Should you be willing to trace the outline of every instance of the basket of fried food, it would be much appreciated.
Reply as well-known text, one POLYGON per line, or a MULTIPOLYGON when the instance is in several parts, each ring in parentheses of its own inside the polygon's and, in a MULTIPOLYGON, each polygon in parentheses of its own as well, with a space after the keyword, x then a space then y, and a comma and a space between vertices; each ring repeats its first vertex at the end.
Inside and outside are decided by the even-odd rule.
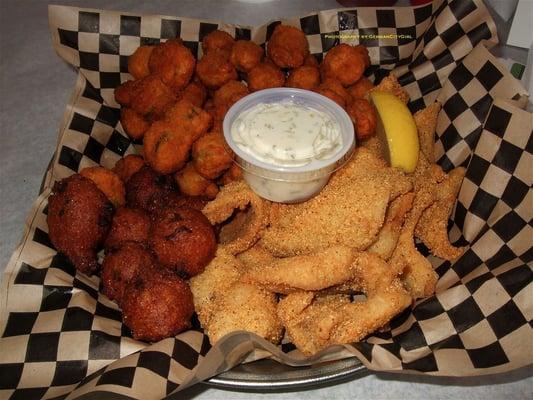
POLYGON ((121 106, 121 123, 128 137, 143 144, 142 155, 129 155, 119 160, 112 170, 94 166, 55 183, 49 200, 48 223, 51 242, 82 274, 100 274, 103 293, 117 303, 134 338, 152 343, 190 328, 194 312, 213 345, 231 331, 250 331, 277 345, 285 337, 305 355, 312 355, 332 345, 357 342, 382 327, 416 300, 433 295, 438 277, 429 261, 416 249, 415 238, 420 240, 433 255, 449 261, 461 256, 463 249, 450 245, 446 226, 465 172, 461 167, 446 173, 433 162, 433 139, 439 107, 437 103, 413 115, 420 147, 416 149, 416 167, 410 172, 392 167, 382 140, 375 135, 379 114, 370 99, 375 92, 389 93, 404 105, 409 99, 392 74, 375 87, 363 74, 371 62, 365 47, 341 44, 329 50, 321 63, 310 52, 305 34, 296 27, 277 25, 265 49, 253 42, 233 39, 227 32, 215 30, 202 40, 203 55, 198 61, 178 37, 157 45, 140 47, 129 57, 129 70, 133 78, 115 89, 115 98, 121 106), (350 160, 330 178, 329 182, 316 197, 298 204, 271 203, 255 194, 241 178, 241 172, 225 142, 222 131, 223 116, 234 103, 251 92, 282 85, 315 91, 337 102, 351 116, 358 145, 350 160), (103 249, 103 263, 98 263, 98 253, 103 249))

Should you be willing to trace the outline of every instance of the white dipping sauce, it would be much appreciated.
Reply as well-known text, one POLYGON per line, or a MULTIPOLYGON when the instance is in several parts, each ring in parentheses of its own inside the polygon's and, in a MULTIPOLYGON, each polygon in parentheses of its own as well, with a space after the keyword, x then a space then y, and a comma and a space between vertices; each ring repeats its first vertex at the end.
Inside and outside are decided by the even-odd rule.
POLYGON ((327 114, 316 109, 289 101, 269 104, 260 103, 242 113, 233 123, 231 127, 231 134, 234 141, 241 150, 251 155, 260 161, 279 166, 300 166, 308 164, 315 160, 322 160, 330 158, 342 148, 342 139, 341 130, 338 122, 327 114))

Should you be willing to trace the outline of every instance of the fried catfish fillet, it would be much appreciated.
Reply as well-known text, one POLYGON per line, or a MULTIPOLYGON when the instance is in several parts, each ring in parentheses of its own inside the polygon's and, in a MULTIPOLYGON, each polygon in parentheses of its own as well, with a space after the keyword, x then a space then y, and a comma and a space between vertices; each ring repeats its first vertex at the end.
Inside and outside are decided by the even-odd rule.
POLYGON ((198 317, 210 340, 214 344, 225 335, 233 331, 242 330, 252 332, 276 344, 281 340, 283 328, 276 313, 276 295, 254 285, 241 282, 239 279, 244 267, 241 262, 232 255, 227 253, 223 250, 219 250, 216 256, 207 267, 203 273, 192 278, 190 284, 198 317))
POLYGON ((342 169, 335 173, 322 191, 315 197, 303 203, 276 206, 276 212, 272 213, 271 224, 262 235, 261 245, 275 256, 282 257, 312 253, 336 245, 342 245, 358 250, 364 250, 374 242, 383 223, 389 201, 412 189, 411 179, 398 170, 388 167, 384 161, 378 158, 365 148, 358 148, 348 163, 342 169))
POLYGON ((382 228, 378 234, 377 240, 368 248, 368 251, 381 256, 384 260, 388 260, 391 256, 397 244, 406 215, 412 207, 413 201, 415 196, 413 192, 408 192, 408 193, 401 195, 390 203, 386 214, 385 221, 382 228))
POLYGON ((422 152, 430 162, 434 162, 435 157, 434 155, 435 129, 437 124, 437 120, 441 107, 440 103, 435 102, 429 106, 417 112, 413 116, 416 124, 420 143, 420 148, 422 152))
POLYGON ((223 187, 215 199, 207 204, 202 211, 212 224, 222 224, 234 217, 229 223, 222 225, 219 234, 219 247, 232 254, 238 254, 250 248, 256 243, 265 227, 267 226, 270 213, 270 203, 262 199, 250 189, 246 183, 242 181, 236 181, 228 184, 223 187))
POLYGON ((370 333, 386 324, 396 315, 411 304, 411 298, 398 279, 393 269, 379 257, 370 253, 361 252, 357 254, 354 264, 354 283, 366 296, 366 300, 361 302, 351 302, 349 296, 343 295, 324 295, 314 292, 302 291, 289 294, 278 303, 278 314, 286 328, 287 333, 291 341, 306 355, 311 355, 331 345, 355 342, 360 340, 370 333))
POLYGON ((258 285, 272 292, 285 294, 300 290, 312 291, 325 289, 329 287, 341 284, 353 278, 352 264, 355 257, 355 251, 347 247, 341 246, 335 246, 309 255, 302 255, 284 258, 273 258, 267 263, 248 270, 242 277, 242 281, 258 285))
POLYGON ((447 223, 453 208, 466 171, 463 167, 458 167, 449 172, 444 180, 437 185, 436 190, 436 200, 428 209, 424 211, 416 226, 415 235, 429 248, 433 255, 446 260, 453 260, 459 257, 464 251, 464 247, 455 247, 449 242, 447 227, 447 223))
POLYGON ((401 274, 405 285, 411 294, 413 298, 419 298, 426 297, 433 294, 438 277, 429 261, 415 248, 414 237, 415 228, 424 211, 434 203, 436 199, 435 188, 438 182, 444 178, 444 174, 440 168, 434 165, 430 164, 422 153, 420 153, 417 167, 414 173, 415 179, 413 206, 407 215, 398 240, 397 245, 389 261, 394 270, 401 274))
POLYGON ((433 164, 429 168, 428 163, 434 163, 434 151, 435 133, 438 115, 441 108, 441 104, 437 102, 417 112, 414 116, 415 123, 417 127, 421 151, 424 156, 417 170, 430 170, 433 174, 432 186, 435 194, 435 202, 423 212, 415 230, 415 235, 429 248, 433 255, 450 261, 460 256, 465 248, 455 248, 449 241, 447 229, 447 224, 461 186, 465 173, 465 169, 461 167, 456 168, 447 174, 438 166, 433 164))
POLYGON ((257 243, 256 244, 244 252, 240 253, 236 256, 239 261, 245 265, 246 270, 254 268, 261 268, 269 264, 273 261, 277 259, 269 252, 257 243))

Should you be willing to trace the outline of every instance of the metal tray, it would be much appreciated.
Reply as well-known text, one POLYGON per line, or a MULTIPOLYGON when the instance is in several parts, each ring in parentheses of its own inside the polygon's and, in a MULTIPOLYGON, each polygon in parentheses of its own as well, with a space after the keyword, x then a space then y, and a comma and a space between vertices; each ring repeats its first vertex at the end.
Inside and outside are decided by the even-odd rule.
POLYGON ((204 384, 216 387, 237 390, 250 390, 273 391, 283 389, 295 389, 324 384, 328 384, 351 379, 368 370, 356 357, 303 367, 293 367, 281 364, 272 360, 266 359, 240 365, 228 371, 207 380, 204 384))

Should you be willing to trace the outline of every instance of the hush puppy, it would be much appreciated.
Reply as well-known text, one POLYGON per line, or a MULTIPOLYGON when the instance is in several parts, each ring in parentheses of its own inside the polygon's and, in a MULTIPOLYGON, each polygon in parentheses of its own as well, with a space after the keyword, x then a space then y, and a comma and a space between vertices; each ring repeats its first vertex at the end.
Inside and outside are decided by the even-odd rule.
POLYGON ((120 305, 122 302, 127 285, 140 273, 149 269, 154 268, 155 259, 151 252, 142 245, 134 242, 127 242, 107 253, 102 264, 102 271, 101 276, 103 287, 103 292, 107 295, 109 299, 114 300, 120 305))
POLYGON ((187 282, 170 272, 156 270, 142 273, 131 281, 127 287, 121 304, 124 324, 130 328, 134 339, 155 342, 175 335, 191 327, 191 318, 194 312, 193 297, 187 282))
POLYGON ((48 201, 48 212, 47 219, 50 240, 58 252, 65 254, 77 269, 81 272, 90 275, 98 270, 97 254, 103 243, 110 228, 114 211, 114 207, 103 192, 90 180, 79 174, 75 174, 55 183, 48 201))
POLYGON ((195 276, 203 271, 205 267, 214 256, 217 245, 213 228, 206 217, 200 211, 183 207, 169 207, 161 210, 153 219, 150 231, 150 245, 161 265, 187 277, 195 276))

